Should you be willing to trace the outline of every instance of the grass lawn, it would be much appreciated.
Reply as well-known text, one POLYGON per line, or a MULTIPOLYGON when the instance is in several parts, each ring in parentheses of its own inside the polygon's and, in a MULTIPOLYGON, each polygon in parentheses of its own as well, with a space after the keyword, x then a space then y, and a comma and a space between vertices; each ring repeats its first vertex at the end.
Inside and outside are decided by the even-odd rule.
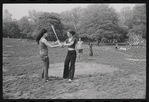
MULTIPOLYGON (((70 83, 60 77, 54 76, 50 76, 50 81, 45 83, 41 80, 41 72, 43 68, 43 63, 39 56, 38 46, 35 41, 28 41, 24 40, 23 43, 20 39, 15 39, 3 38, 3 98, 6 99, 141 99, 146 97, 146 61, 136 61, 126 60, 126 58, 134 58, 133 56, 135 55, 134 51, 130 51, 133 55, 132 57, 125 55, 128 54, 128 55, 131 53, 124 51, 116 51, 113 46, 93 46, 93 56, 89 56, 88 50, 88 45, 83 45, 83 53, 80 61, 77 57, 76 67, 76 71, 74 80, 70 83), (82 74, 84 70, 88 73, 82 74), (94 70, 95 74, 90 72, 94 70), (83 67, 88 64, 88 67, 83 67), (115 69, 113 72, 112 68, 115 69), (101 67, 98 69, 97 67, 101 67), (111 67, 111 71, 109 70, 111 67)), ((56 66, 63 70, 63 65, 67 52, 67 48, 49 48, 50 66, 51 71, 56 69, 56 66)), ((141 50, 143 51, 138 52, 143 59, 146 58, 146 50, 141 50)))

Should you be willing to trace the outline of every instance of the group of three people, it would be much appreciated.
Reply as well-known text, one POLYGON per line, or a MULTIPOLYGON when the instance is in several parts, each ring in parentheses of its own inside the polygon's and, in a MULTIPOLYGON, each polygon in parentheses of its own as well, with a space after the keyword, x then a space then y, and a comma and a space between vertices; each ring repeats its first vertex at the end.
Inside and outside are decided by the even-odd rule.
MULTIPOLYGON (((39 52, 40 56, 44 63, 44 68, 42 74, 42 78, 46 81, 48 81, 48 74, 49 64, 48 49, 47 47, 61 47, 68 46, 68 51, 67 55, 65 59, 64 68, 63 77, 64 79, 68 79, 69 83, 70 82, 73 80, 74 76, 75 68, 76 56, 76 52, 75 47, 77 43, 77 39, 74 37, 75 33, 75 31, 71 30, 67 32, 68 39, 65 40, 64 43, 61 43, 58 39, 56 42, 52 43, 47 40, 50 37, 49 34, 48 34, 46 29, 41 29, 37 37, 36 38, 37 43, 39 46, 39 52), (70 67, 69 65, 70 63, 70 67)), ((79 49, 81 49, 81 48, 82 41, 80 41, 81 43, 79 43, 79 49)), ((79 40, 81 40, 80 38, 79 40)))

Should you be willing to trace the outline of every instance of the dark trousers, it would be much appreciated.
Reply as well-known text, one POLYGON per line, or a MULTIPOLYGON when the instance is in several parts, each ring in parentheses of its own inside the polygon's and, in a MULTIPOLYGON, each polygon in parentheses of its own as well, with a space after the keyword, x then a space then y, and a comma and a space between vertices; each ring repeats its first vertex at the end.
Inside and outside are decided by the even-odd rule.
POLYGON ((67 78, 72 80, 74 76, 75 69, 76 55, 76 51, 74 50, 72 51, 68 51, 65 61, 64 66, 63 78, 67 79, 65 78, 67 78), (69 65, 70 63, 70 67, 69 65))
POLYGON ((48 79, 48 75, 49 63, 49 57, 47 56, 41 56, 42 59, 44 64, 44 68, 42 72, 42 79, 43 77, 45 81, 46 80, 48 79))

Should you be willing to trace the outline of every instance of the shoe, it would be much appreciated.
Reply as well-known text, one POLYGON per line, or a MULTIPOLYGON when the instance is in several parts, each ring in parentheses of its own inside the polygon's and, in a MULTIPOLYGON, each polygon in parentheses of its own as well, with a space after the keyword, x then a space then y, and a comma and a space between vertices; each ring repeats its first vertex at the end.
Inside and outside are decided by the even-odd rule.
POLYGON ((44 82, 48 82, 49 80, 48 79, 44 79, 44 82))
POLYGON ((71 82, 73 80, 69 79, 68 78, 68 82, 71 82))

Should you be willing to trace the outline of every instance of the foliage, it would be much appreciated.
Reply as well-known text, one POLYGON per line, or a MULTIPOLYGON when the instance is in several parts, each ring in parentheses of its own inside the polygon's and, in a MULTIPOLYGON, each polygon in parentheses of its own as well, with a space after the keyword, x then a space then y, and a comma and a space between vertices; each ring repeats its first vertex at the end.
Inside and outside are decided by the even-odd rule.
POLYGON ((119 17, 121 22, 124 22, 122 23, 130 29, 132 26, 133 21, 132 23, 132 21, 133 17, 132 19, 133 14, 132 16, 133 9, 132 11, 130 7, 125 7, 121 9, 120 14, 119 16, 121 17, 119 17))
POLYGON ((83 10, 81 7, 76 7, 78 8, 75 8, 69 11, 67 11, 60 13, 60 17, 64 27, 63 32, 65 34, 67 33, 65 32, 71 29, 76 31, 76 36, 80 35, 78 33, 79 29, 80 31, 79 25, 81 14, 83 10))
POLYGON ((146 6, 144 5, 136 5, 133 10, 133 26, 131 30, 130 28, 128 35, 135 34, 143 37, 146 38, 146 6))
POLYGON ((33 29, 32 29, 30 24, 27 18, 28 17, 22 17, 18 22, 19 27, 21 36, 23 38, 31 38, 32 37, 32 33, 33 29))
POLYGON ((12 17, 11 19, 12 15, 12 13, 11 15, 7 9, 6 8, 3 12, 3 22, 8 22, 12 21, 12 17))
POLYGON ((98 41, 97 42, 98 45, 100 42, 105 42, 109 43, 114 42, 123 42, 127 40, 128 39, 132 39, 132 36, 140 36, 144 38, 146 38, 146 6, 141 4, 142 5, 137 5, 132 9, 129 7, 124 7, 120 12, 116 12, 114 8, 113 8, 108 5, 102 4, 103 5, 96 4, 92 4, 90 5, 89 5, 85 8, 78 7, 68 11, 65 11, 59 14, 51 12, 40 12, 35 10, 31 10, 29 11, 29 15, 23 17, 19 20, 12 20, 11 15, 8 10, 4 10, 3 13, 3 37, 7 37, 8 36, 13 37, 17 37, 34 39, 40 29, 45 28, 47 29, 52 41, 56 40, 56 38, 53 31, 51 27, 51 25, 53 25, 57 34, 59 39, 64 41, 67 37, 67 36, 66 32, 70 29, 75 30, 78 37, 82 37, 82 40, 98 41))
POLYGON ((8 22, 3 22, 3 37, 8 37, 15 38, 19 38, 20 36, 20 32, 19 27, 15 21, 12 21, 8 22))
POLYGON ((51 38, 50 40, 56 40, 56 38, 51 26, 52 25, 53 25, 58 37, 58 38, 62 40, 64 35, 62 34, 63 26, 60 19, 59 14, 55 13, 48 13, 46 12, 42 14, 39 18, 39 20, 37 26, 38 31, 39 30, 43 28, 47 29, 49 34, 50 34, 51 38))
POLYGON ((45 12, 38 12, 35 10, 29 10, 29 14, 28 19, 29 19, 35 23, 39 22, 38 21, 39 16, 45 12))
POLYGON ((86 8, 85 8, 83 13, 82 14, 80 22, 80 27, 78 28, 81 28, 80 33, 82 36, 83 37, 87 37, 93 40, 97 40, 103 38, 108 39, 106 40, 111 39, 113 39, 115 35, 119 35, 118 24, 118 18, 117 14, 113 8, 112 8, 108 5, 90 5, 86 8))

